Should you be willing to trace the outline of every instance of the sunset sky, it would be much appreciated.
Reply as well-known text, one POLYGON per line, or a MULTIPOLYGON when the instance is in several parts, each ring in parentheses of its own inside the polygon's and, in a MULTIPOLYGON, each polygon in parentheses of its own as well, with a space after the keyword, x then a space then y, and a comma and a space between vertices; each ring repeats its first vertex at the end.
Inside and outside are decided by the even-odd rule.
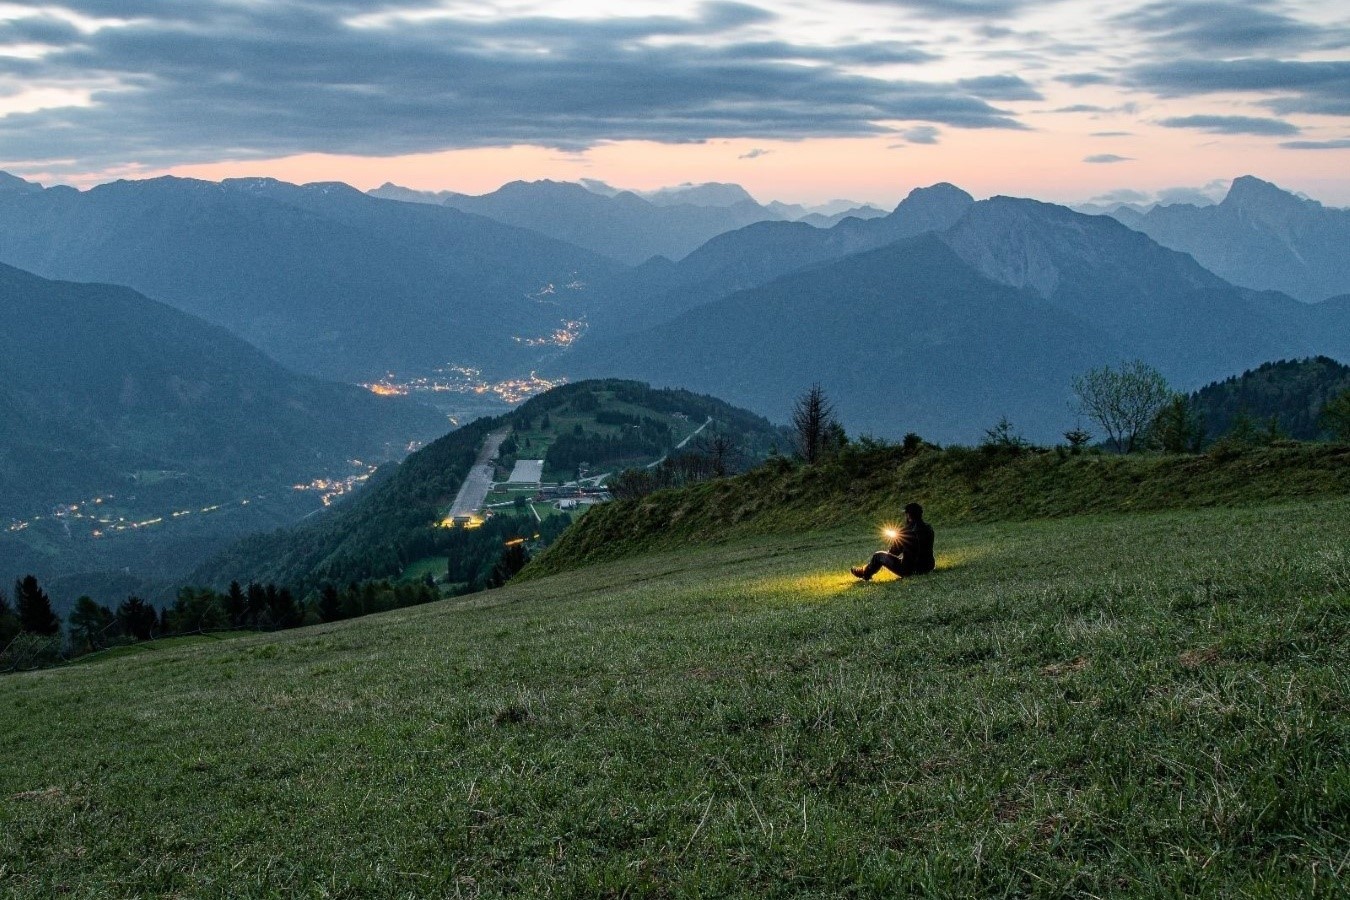
POLYGON ((120 177, 268 175, 292 181, 343 180, 365 189, 390 181, 410 187, 483 193, 513 179, 599 179, 620 187, 647 189, 684 182, 735 181, 763 200, 813 202, 845 197, 891 206, 916 185, 950 180, 979 196, 1007 193, 1067 202, 1101 198, 1144 200, 1217 196, 1236 175, 1253 174, 1334 205, 1350 205, 1350 4, 1342 2, 1176 2, 997 0, 780 0, 773 2, 477 0, 69 0, 16 4, 0 1, 0 168, 33 180, 86 186, 120 177))

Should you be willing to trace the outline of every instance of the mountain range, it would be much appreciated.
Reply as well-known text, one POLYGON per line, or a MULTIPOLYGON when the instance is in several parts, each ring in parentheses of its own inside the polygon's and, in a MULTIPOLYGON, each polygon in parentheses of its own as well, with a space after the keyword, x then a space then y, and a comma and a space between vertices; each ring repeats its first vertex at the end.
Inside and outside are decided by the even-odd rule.
POLYGON ((932 439, 970 441, 1001 416, 1011 416, 1032 439, 1051 440, 1075 421, 1069 409, 1071 376, 1104 363, 1140 357, 1161 369, 1178 387, 1190 388, 1268 360, 1321 353, 1350 359, 1350 303, 1340 300, 1306 305, 1279 293, 1238 288, 1180 254, 1106 216, 1085 216, 1063 207, 1004 196, 976 202, 949 185, 911 194, 890 217, 809 233, 765 223, 723 236, 663 273, 663 282, 690 286, 661 296, 616 335, 598 328, 553 365, 576 376, 611 374, 708 391, 777 419, 785 418, 794 398, 814 381, 825 387, 849 426, 890 438, 913 429, 932 439), (927 234, 895 242, 906 230, 927 234), (853 252, 871 242, 881 249, 853 252))
POLYGON ((1207 207, 1190 204, 1157 205, 1144 211, 1125 206, 1116 206, 1111 215, 1166 247, 1191 254, 1199 263, 1234 284, 1260 290, 1277 290, 1308 303, 1350 293, 1350 210, 1329 208, 1314 200, 1302 198, 1251 175, 1235 179, 1222 202, 1207 207))
POLYGON ((421 372, 453 362, 499 373, 526 371, 541 352, 523 341, 553 333, 565 321, 583 316, 588 302, 585 284, 618 271, 620 265, 579 247, 454 209, 376 199, 342 184, 291 185, 267 179, 240 179, 217 183, 167 177, 142 181, 119 181, 82 191, 67 187, 40 188, 14 178, 0 183, 0 261, 51 278, 117 283, 225 327, 296 371, 348 380, 370 380, 390 370, 421 372))
POLYGON ((713 183, 664 189, 646 194, 619 190, 594 181, 583 184, 545 180, 532 182, 514 181, 486 195, 474 196, 452 192, 418 192, 387 183, 369 193, 374 197, 440 204, 568 241, 630 265, 640 265, 655 256, 677 261, 716 236, 759 221, 800 220, 817 227, 828 227, 847 217, 871 218, 885 213, 868 205, 829 204, 821 210, 775 202, 763 206, 739 185, 713 183))

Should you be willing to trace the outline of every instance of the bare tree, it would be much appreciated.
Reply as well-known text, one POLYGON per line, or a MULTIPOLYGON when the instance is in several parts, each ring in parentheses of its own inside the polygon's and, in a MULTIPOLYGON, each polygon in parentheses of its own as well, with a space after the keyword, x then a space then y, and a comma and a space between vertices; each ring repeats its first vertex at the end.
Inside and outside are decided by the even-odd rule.
POLYGON ((731 474, 737 467, 740 455, 739 449, 733 440, 719 429, 706 438, 702 437, 696 442, 696 450, 706 459, 711 477, 721 478, 731 474))
POLYGON ((1078 398, 1081 411, 1101 426, 1108 438, 1120 452, 1131 453, 1137 448, 1141 436, 1173 395, 1162 374, 1144 362, 1136 360, 1122 365, 1118 371, 1106 366, 1073 378, 1072 387, 1078 398))
POLYGON ((792 425, 798 455, 809 464, 814 464, 824 457, 834 443, 842 440, 842 430, 835 418, 833 406, 826 398, 823 389, 816 383, 795 402, 792 414, 792 425))

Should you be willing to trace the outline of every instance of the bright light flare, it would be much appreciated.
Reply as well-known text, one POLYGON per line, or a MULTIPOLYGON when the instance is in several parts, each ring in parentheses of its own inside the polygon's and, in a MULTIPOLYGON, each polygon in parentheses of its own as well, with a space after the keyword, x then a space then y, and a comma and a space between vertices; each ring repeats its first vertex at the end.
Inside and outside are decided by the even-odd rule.
POLYGON ((890 525, 882 526, 881 533, 884 538, 890 541, 894 541, 898 539, 900 535, 900 531, 896 526, 890 525))

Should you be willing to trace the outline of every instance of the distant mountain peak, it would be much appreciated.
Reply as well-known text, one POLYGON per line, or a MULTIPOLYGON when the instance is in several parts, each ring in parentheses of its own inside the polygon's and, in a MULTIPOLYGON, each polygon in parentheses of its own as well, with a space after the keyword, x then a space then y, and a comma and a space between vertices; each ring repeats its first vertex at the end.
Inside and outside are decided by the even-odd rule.
POLYGON ((1242 207, 1249 208, 1256 205, 1269 206, 1276 204, 1300 207, 1312 204, 1321 207, 1320 203, 1302 198, 1271 183, 1250 175, 1245 175, 1234 179, 1228 193, 1220 205, 1227 207, 1242 207))
POLYGON ((740 185, 731 183, 710 182, 698 184, 689 183, 641 193, 647 200, 658 205, 668 205, 687 204, 697 206, 728 207, 744 203, 755 203, 754 198, 740 185))
POLYGON ((25 193, 36 193, 44 190, 43 186, 35 182, 31 182, 6 172, 0 171, 0 192, 25 193))

